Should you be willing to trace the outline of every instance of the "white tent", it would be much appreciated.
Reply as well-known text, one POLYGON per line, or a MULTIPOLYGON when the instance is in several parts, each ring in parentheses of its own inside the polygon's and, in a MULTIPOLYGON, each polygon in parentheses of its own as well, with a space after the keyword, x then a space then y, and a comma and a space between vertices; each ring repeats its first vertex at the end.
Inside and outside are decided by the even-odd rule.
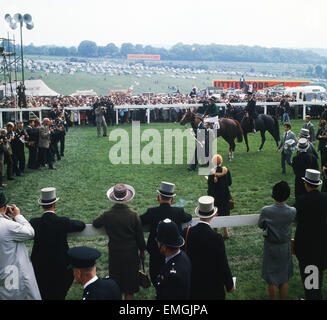
MULTIPOLYGON (((51 89, 41 80, 25 80, 25 84, 26 90, 25 92, 26 96, 47 96, 45 97, 59 96, 60 94, 51 89)), ((11 87, 8 83, 5 85, 0 86, 0 90, 4 90, 4 95, 9 96, 11 96, 11 88, 12 86, 13 94, 16 95, 16 82, 11 83, 11 87)), ((19 82, 17 82, 17 85, 19 85, 19 82)))
POLYGON ((79 90, 72 94, 70 95, 73 96, 97 96, 97 93, 93 91, 93 89, 89 90, 79 90))

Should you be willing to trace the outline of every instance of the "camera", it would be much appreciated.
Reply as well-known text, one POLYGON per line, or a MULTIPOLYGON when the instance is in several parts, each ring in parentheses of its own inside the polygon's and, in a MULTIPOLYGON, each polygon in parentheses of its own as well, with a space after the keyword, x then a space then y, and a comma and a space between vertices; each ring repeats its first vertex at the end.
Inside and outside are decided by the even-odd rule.
POLYGON ((12 216, 11 211, 11 210, 15 209, 11 206, 7 206, 6 215, 8 216, 12 216))
POLYGON ((4 135, 0 135, 0 140, 4 141, 1 143, 6 144, 7 142, 7 137, 4 135))

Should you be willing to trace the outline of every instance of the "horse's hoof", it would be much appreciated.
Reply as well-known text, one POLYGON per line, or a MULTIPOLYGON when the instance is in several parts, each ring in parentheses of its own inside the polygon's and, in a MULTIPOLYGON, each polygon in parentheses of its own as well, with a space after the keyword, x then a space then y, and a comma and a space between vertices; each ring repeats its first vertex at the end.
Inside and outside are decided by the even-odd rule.
POLYGON ((262 150, 259 149, 257 152, 260 153, 262 150))

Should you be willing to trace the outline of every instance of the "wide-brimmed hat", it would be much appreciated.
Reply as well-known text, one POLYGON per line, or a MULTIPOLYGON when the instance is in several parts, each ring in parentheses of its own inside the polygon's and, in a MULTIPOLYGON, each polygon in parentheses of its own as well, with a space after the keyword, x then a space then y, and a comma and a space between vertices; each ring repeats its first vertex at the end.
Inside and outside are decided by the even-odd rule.
POLYGON ((303 138, 299 139, 298 147, 298 151, 301 152, 307 152, 310 147, 310 146, 307 139, 306 138, 303 138))
POLYGON ((135 194, 135 192, 134 188, 128 185, 124 184, 117 184, 117 185, 111 188, 107 191, 107 196, 110 201, 120 204, 129 202, 130 201, 134 198, 135 194))
POLYGON ((161 185, 160 189, 158 190, 157 191, 158 194, 168 198, 172 198, 176 196, 175 191, 174 193, 175 188, 175 184, 170 183, 166 182, 162 182, 161 185))
POLYGON ((8 204, 9 200, 3 192, 0 192, 0 208, 1 208, 8 204))
POLYGON ((218 210, 217 207, 214 207, 214 198, 209 196, 202 196, 198 201, 198 206, 195 210, 195 214, 199 217, 202 218, 210 218, 214 217, 217 213, 218 210))
POLYGON ((305 177, 301 178, 310 185, 319 186, 322 184, 322 180, 320 178, 321 174, 320 171, 315 170, 311 169, 307 169, 306 172, 305 177))
POLYGON ((51 205, 57 202, 60 198, 59 199, 56 195, 56 188, 50 187, 49 188, 45 188, 41 190, 41 197, 38 201, 39 205, 51 205))
POLYGON ((174 222, 169 219, 167 219, 158 223, 156 241, 169 247, 174 248, 178 248, 182 247, 185 243, 185 242, 179 231, 177 226, 175 222, 174 222))
POLYGON ((307 138, 310 138, 310 131, 307 129, 301 129, 300 134, 300 136, 307 138))

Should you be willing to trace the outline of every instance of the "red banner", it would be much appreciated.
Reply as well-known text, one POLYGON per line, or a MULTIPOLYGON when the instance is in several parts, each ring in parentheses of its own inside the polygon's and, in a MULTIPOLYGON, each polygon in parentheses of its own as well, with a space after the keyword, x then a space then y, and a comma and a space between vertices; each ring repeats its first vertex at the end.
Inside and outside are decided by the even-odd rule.
POLYGON ((303 84, 309 84, 312 82, 296 81, 247 81, 243 82, 243 86, 242 88, 242 83, 239 81, 219 80, 215 80, 213 86, 216 88, 220 88, 227 89, 231 88, 236 89, 240 89, 244 88, 247 84, 252 85, 253 90, 263 90, 268 88, 279 87, 295 87, 299 86, 303 84))
POLYGON ((161 58, 161 56, 159 55, 153 55, 137 54, 128 54, 128 60, 160 60, 161 58))

